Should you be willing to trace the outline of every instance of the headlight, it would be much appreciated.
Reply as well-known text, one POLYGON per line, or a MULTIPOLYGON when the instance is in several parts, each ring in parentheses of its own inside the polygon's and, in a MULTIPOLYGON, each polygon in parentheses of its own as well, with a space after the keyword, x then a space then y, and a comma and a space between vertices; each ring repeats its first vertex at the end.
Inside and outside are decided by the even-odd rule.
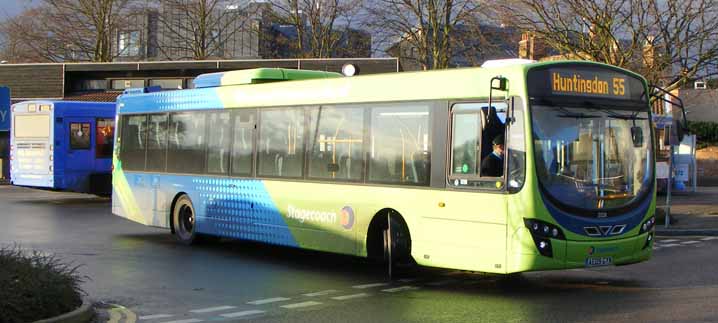
POLYGON ((651 232, 655 226, 655 215, 649 218, 641 224, 639 234, 642 234, 647 232, 651 232))
POLYGON ((534 219, 524 219, 524 224, 529 230, 535 243, 537 249, 542 256, 548 257, 552 257, 553 254, 552 249, 551 239, 565 240, 565 236, 560 228, 552 224, 542 221, 534 219))

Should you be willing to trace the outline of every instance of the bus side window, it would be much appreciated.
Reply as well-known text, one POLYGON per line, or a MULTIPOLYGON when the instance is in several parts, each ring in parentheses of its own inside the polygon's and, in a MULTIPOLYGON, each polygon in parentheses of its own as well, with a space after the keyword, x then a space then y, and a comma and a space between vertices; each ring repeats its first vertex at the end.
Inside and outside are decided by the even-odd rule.
POLYGON ((122 168, 128 170, 137 170, 141 171, 145 170, 146 139, 147 129, 147 115, 124 115, 122 121, 123 129, 121 133, 120 146, 120 159, 122 162, 122 168))
POLYGON ((112 151, 114 135, 115 125, 115 120, 108 118, 96 118, 96 131, 95 148, 96 158, 112 158, 112 151))
POLYGON ((369 174, 368 178, 369 182, 396 184, 417 185, 429 185, 430 179, 430 153, 431 149, 430 120, 430 103, 418 103, 414 102, 375 107, 371 109, 371 135, 369 145, 369 174))
POLYGON ((88 122, 70 122, 70 148, 74 150, 86 150, 90 149, 91 145, 90 140, 91 124, 88 122))
POLYGON ((149 116, 147 147, 147 158, 146 171, 157 171, 164 172, 166 166, 167 146, 168 118, 168 114, 154 114, 149 116))
POLYGON ((313 178, 350 181, 361 181, 364 167, 363 159, 364 109, 359 107, 342 107, 340 108, 323 106, 309 110, 309 139, 308 154, 309 172, 308 177, 313 178))
POLYGON ((303 107, 268 109, 260 112, 258 163, 258 176, 266 176, 298 178, 303 176, 304 163, 305 157, 304 152, 305 110, 303 107))
POLYGON ((242 109, 234 112, 233 127, 233 138, 231 164, 231 169, 232 175, 243 176, 252 176, 254 153, 254 145, 256 134, 256 110, 242 109))
POLYGON ((207 113, 190 113, 183 112, 170 114, 169 137, 169 141, 167 161, 167 171, 173 173, 200 173, 204 172, 206 155, 205 150, 206 139, 205 130, 205 122, 207 113))
POLYGON ((214 112, 209 114, 208 140, 207 161, 207 172, 211 174, 227 174, 229 169, 229 153, 231 140, 230 135, 231 130, 230 125, 230 111, 222 111, 220 112, 214 112))

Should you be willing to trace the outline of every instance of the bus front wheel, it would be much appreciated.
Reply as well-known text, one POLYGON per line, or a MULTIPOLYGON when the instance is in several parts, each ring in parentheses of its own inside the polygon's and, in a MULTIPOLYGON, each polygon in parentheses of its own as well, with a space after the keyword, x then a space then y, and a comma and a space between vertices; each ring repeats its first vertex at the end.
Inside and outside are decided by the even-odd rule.
POLYGON ((389 211, 387 213, 386 226, 383 231, 383 244, 385 265, 387 265, 388 275, 390 279, 397 278, 408 275, 410 270, 415 265, 411 256, 411 238, 406 224, 399 214, 389 211))
POLYGON ((195 226, 196 228, 196 214, 191 199, 186 195, 182 195, 177 200, 173 209, 172 222, 174 230, 174 234, 177 240, 182 243, 188 245, 192 244, 196 239, 195 226))

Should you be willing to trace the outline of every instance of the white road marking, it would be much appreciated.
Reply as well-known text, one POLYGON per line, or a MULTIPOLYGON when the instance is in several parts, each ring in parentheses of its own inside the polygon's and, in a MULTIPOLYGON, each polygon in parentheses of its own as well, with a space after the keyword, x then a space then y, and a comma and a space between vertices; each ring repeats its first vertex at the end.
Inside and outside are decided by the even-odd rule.
POLYGON ((400 279, 397 281, 404 283, 410 283, 415 281, 418 279, 400 279))
POLYGON ((356 294, 346 295, 342 296, 332 297, 332 299, 337 300, 345 300, 357 298, 366 297, 370 295, 366 293, 358 293, 360 294, 356 294))
POLYGON ((277 302, 286 301, 291 299, 292 298, 278 297, 274 297, 276 298, 271 298, 258 300, 247 302, 247 304, 254 305, 260 305, 277 302))
POLYGON ((191 310, 188 312, 195 313, 207 313, 211 312, 222 311, 236 308, 236 306, 219 306, 217 307, 213 307, 201 309, 191 310))
POLYGON ((681 240, 675 239, 668 239, 666 240, 660 240, 660 242, 669 243, 680 241, 681 240))
POLYGON ((381 290, 384 292, 388 292, 391 293, 409 290, 419 289, 417 287, 413 286, 403 286, 399 287, 386 289, 381 290))
POLYGON ((700 240, 704 241, 708 241, 718 239, 718 237, 710 236, 712 237, 705 237, 700 240))
POLYGON ((279 307, 290 309, 302 308, 307 307, 319 305, 323 304, 320 302, 310 301, 306 301, 308 302, 303 302, 299 303, 289 304, 281 306, 279 307))
POLYGON ((202 322, 205 320, 197 319, 186 319, 184 320, 179 320, 173 321, 161 322, 164 323, 193 323, 202 322))
POLYGON ((144 320, 159 319, 164 318, 168 318, 173 316, 174 315, 166 314, 155 314, 157 315, 152 315, 140 316, 139 319, 144 320))
POLYGON ((679 246, 682 246, 679 244, 665 244, 663 245, 662 246, 662 247, 667 248, 679 246))
POLYGON ((337 290, 327 290, 323 291, 315 292, 311 293, 303 294, 303 296, 312 297, 318 296, 322 296, 338 292, 337 290))
POLYGON ((428 283, 425 285, 434 286, 441 286, 456 282, 456 280, 451 279, 449 280, 445 280, 433 282, 428 283))
POLYGON ((249 310, 245 311, 237 312, 233 313, 221 314, 220 316, 228 318, 235 318, 247 316, 260 314, 265 313, 265 311, 259 310, 249 310))
POLYGON ((368 284, 358 285, 352 286, 352 288, 359 289, 364 289, 383 286, 390 285, 387 283, 370 283, 372 284, 368 284))
POLYGON ((687 245, 700 243, 700 241, 683 241, 685 242, 681 242, 681 244, 687 245))

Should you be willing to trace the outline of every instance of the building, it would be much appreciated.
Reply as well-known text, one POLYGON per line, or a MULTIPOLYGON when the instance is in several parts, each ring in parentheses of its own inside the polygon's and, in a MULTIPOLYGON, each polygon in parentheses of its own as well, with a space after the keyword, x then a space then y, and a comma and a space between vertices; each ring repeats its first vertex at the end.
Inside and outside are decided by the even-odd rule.
MULTIPOLYGON (((199 17, 188 9, 182 0, 162 1, 159 5, 133 10, 113 35, 113 55, 116 61, 154 61, 206 59, 260 59, 295 58, 304 57, 303 53, 298 53, 293 45, 297 38, 296 26, 279 23, 270 3, 259 1, 252 1, 242 4, 229 0, 221 2, 211 15, 207 15, 204 23, 196 21, 199 17), (205 33, 197 32, 200 25, 208 29, 205 33)), ((371 35, 366 31, 354 29, 337 30, 338 43, 334 46, 330 56, 343 58, 352 57, 371 57, 371 35)))

